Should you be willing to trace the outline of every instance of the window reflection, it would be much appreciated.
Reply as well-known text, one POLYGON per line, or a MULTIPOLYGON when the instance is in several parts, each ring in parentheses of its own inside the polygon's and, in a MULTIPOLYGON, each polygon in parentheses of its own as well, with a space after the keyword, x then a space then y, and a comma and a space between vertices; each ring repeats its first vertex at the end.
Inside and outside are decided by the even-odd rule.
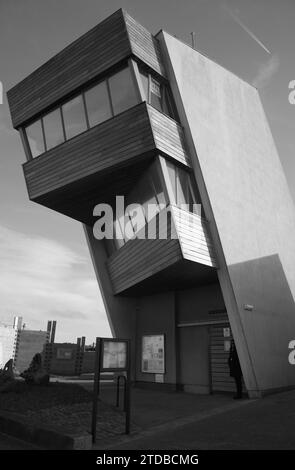
POLYGON ((64 142, 64 137, 62 124, 61 117, 61 112, 59 108, 43 117, 43 121, 45 137, 46 145, 46 151, 64 142))
POLYGON ((159 111, 164 113, 173 118, 173 119, 177 119, 176 114, 172 100, 167 85, 163 82, 160 81, 150 74, 139 68, 140 76, 144 93, 144 99, 159 111))
POLYGON ((45 151, 43 135, 42 128, 41 120, 38 120, 26 128, 26 133, 32 156, 34 158, 38 156, 45 151))
POLYGON ((86 119, 84 106, 82 94, 63 105, 62 108, 63 115, 65 128, 66 138, 69 139, 81 133, 87 129, 86 119))
POLYGON ((145 73, 142 71, 140 71, 140 75, 142 83, 144 94, 145 99, 148 103, 149 101, 149 76, 145 73))
POLYGON ((104 81, 94 87, 90 89, 85 93, 85 97, 88 116, 89 123, 90 127, 94 126, 110 118, 112 115, 111 107, 108 93, 106 80, 104 81))
MULTIPOLYGON (((130 68, 126 67, 97 84, 64 104, 59 108, 43 116, 42 118, 26 128, 26 131, 32 156, 35 157, 46 151, 83 132, 89 127, 95 126, 117 114, 137 104, 139 100, 134 82, 132 76, 130 68), (42 126, 42 119, 44 128, 45 140, 45 144, 43 141, 42 126)), ((139 69, 142 85, 145 100, 150 104, 160 111, 165 113, 174 118, 174 108, 166 84, 160 81, 144 70, 139 69)), ((163 193, 158 196, 163 200, 163 193)))
MULTIPOLYGON (((129 218, 122 216, 114 222, 115 233, 122 238, 123 228, 126 223, 130 220, 129 226, 133 228, 133 233, 130 235, 134 236, 140 232, 145 227, 147 222, 151 221, 159 211, 163 209, 167 204, 168 199, 167 199, 160 175, 160 170, 158 162, 154 162, 139 180, 135 186, 125 199, 126 208, 126 216, 127 214, 127 206, 134 204, 138 204, 144 209, 143 214, 139 207, 137 211, 132 210, 128 213, 129 218), (164 204, 161 207, 160 204, 164 204)), ((114 240, 115 248, 118 249, 126 243, 131 238, 129 233, 125 235, 125 240, 120 239, 114 240)))
POLYGON ((200 204, 200 197, 198 192, 194 186, 189 172, 182 168, 173 164, 173 163, 167 161, 166 164, 174 198, 176 205, 180 206, 183 205, 187 205, 190 211, 193 211, 194 207, 193 204, 200 204))
POLYGON ((118 114, 135 105, 138 101, 130 70, 129 68, 126 68, 115 74, 109 78, 109 83, 110 91, 114 114, 118 114))

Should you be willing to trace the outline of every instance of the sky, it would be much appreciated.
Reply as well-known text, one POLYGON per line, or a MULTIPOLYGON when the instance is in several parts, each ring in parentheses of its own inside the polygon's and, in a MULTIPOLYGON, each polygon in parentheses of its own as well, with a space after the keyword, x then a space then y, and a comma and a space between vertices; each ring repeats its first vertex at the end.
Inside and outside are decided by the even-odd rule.
POLYGON ((295 201, 295 160, 294 156, 295 108, 288 100, 290 82, 295 79, 295 0, 145 0, 0 0, 0 80, 3 86, 3 102, 0 106, 0 322, 12 323, 14 315, 22 315, 28 328, 45 330, 48 320, 57 320, 56 341, 75 341, 78 336, 86 336, 86 344, 92 343, 96 336, 110 336, 110 331, 81 224, 46 208, 29 201, 22 170, 25 157, 18 134, 12 127, 5 92, 77 38, 121 7, 153 33, 163 29, 191 44, 191 31, 195 32, 197 49, 258 88, 265 111, 281 160, 292 195, 295 201))

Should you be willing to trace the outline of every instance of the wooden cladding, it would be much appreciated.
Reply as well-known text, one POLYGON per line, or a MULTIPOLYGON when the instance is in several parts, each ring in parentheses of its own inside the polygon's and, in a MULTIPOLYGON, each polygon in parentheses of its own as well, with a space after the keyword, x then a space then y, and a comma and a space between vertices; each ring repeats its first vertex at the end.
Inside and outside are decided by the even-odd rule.
POLYGON ((163 76, 165 76, 165 72, 161 55, 160 45, 158 40, 152 36, 148 30, 134 20, 128 13, 124 12, 125 21, 132 51, 133 54, 140 59, 158 73, 163 76))
POLYGON ((163 66, 161 62, 158 42, 146 29, 136 22, 124 11, 119 10, 68 46, 14 87, 8 93, 8 99, 12 118, 13 126, 17 128, 26 123, 40 113, 53 106, 69 95, 80 89, 109 70, 116 65, 132 56, 136 57, 143 61, 160 75, 164 75, 163 66))
POLYGON ((183 210, 171 205, 170 208, 163 210, 166 216, 167 211, 171 210, 171 216, 166 219, 168 220, 167 229, 168 239, 160 239, 166 232, 162 224, 158 224, 156 232, 156 239, 143 239, 137 238, 130 240, 110 257, 107 263, 110 277, 113 287, 114 294, 119 294, 157 275, 157 282, 159 282, 159 274, 170 269, 183 260, 191 261, 200 265, 213 268, 216 268, 216 262, 213 252, 213 248, 205 222, 198 215, 187 212, 186 215, 182 214, 183 210), (183 227, 180 223, 180 217, 184 222, 183 227))
POLYGON ((63 187, 105 170, 123 166, 135 157, 146 153, 154 149, 154 143, 145 103, 132 108, 119 115, 92 128, 64 143, 52 149, 38 157, 24 164, 24 173, 30 198, 34 199, 42 195, 63 187))
POLYGON ((152 127, 156 148, 164 154, 170 156, 189 167, 190 165, 190 159, 186 150, 185 139, 183 129, 177 122, 153 108, 152 106, 148 106, 148 109, 152 127))
POLYGON ((213 267, 217 267, 217 263, 213 245, 209 232, 208 226, 208 222, 195 213, 191 213, 176 206, 170 206, 173 214, 174 221, 179 238, 183 257, 186 259, 213 267))
MULTIPOLYGON (((144 156, 158 153, 163 151, 172 157, 184 163, 186 154, 179 139, 180 126, 175 123, 175 137, 173 137, 173 121, 169 118, 155 110, 150 114, 148 110, 150 106, 143 102, 73 138, 48 151, 36 158, 25 163, 23 167, 30 199, 36 200, 40 197, 77 182, 81 182, 88 177, 101 174, 107 170, 114 173, 138 157, 137 163, 139 164, 144 156), (154 132, 159 122, 161 127, 161 143, 155 139, 154 132), (172 140, 176 143, 172 146, 168 143, 172 140)), ((58 211, 58 201, 55 201, 54 209, 58 211)), ((71 192, 75 191, 72 187, 71 192)))
MULTIPOLYGON (((173 220, 169 214, 167 218, 167 226, 161 228, 160 222, 156 227, 155 234, 157 239, 143 239, 137 238, 130 240, 120 249, 111 256, 108 261, 108 270, 112 282, 114 293, 119 293, 137 284, 176 263, 182 259, 182 255, 173 220), (159 236, 165 236, 167 232, 168 237, 160 240, 159 236)), ((161 212, 167 216, 167 208, 161 212)))

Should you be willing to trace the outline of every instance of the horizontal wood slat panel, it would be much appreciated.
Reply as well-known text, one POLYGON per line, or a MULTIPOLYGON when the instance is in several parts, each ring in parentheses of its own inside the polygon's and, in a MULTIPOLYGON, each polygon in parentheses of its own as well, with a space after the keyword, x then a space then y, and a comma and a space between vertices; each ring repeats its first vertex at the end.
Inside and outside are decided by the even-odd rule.
POLYGON ((24 171, 30 198, 33 199, 69 184, 108 168, 114 167, 130 160, 154 149, 154 142, 145 103, 141 104, 83 133, 36 158, 24 164, 24 171))
POLYGON ((190 159, 186 150, 184 133, 182 127, 175 121, 157 110, 151 106, 148 106, 148 110, 150 117, 154 137, 157 148, 165 154, 173 157, 185 165, 190 167, 190 159))
MULTIPOLYGON (((224 340, 229 340, 232 338, 224 337, 223 332, 223 327, 230 327, 229 323, 225 323, 224 325, 218 326, 211 326, 210 331, 210 347, 212 391, 218 391, 235 392, 236 388, 234 379, 230 376, 228 362, 229 352, 224 350, 224 340)), ((243 384, 243 391, 246 391, 244 383, 243 384)))
POLYGON ((68 95, 73 93, 97 78, 118 64, 132 56, 136 56, 159 74, 165 75, 158 41, 142 26, 121 9, 116 12, 70 44, 23 80, 8 91, 8 99, 14 128, 20 127, 43 111, 51 107, 68 95))
POLYGON ((40 67, 8 92, 8 98, 14 127, 18 127, 26 121, 46 108, 116 64, 131 55, 131 48, 122 11, 119 10, 72 43, 40 67))
MULTIPOLYGON (((153 275, 182 259, 182 256, 178 239, 142 239, 136 238, 129 241, 119 250, 112 255, 108 261, 108 270, 113 285, 114 293, 119 293, 153 275)), ((167 233, 175 233, 174 223, 170 215, 167 219, 167 233), (171 223, 173 228, 171 229, 171 223)), ((157 224, 156 229, 156 235, 158 238, 162 228, 157 224)), ((163 209, 163 213, 169 211, 169 209, 163 209)), ((138 233, 141 234, 144 228, 138 233)))
MULTIPOLYGON (((168 218, 167 233, 174 238, 166 240, 159 239, 159 234, 163 233, 163 227, 156 224, 156 235, 157 239, 153 240, 143 239, 136 238, 128 241, 123 247, 111 255, 108 261, 108 271, 113 285, 114 293, 120 293, 151 277, 170 266, 183 259, 190 260, 190 252, 183 249, 181 237, 181 232, 175 222, 174 211, 174 206, 170 206, 161 212, 172 213, 168 218)), ((213 267, 208 259, 208 255, 201 250, 200 251, 194 250, 191 260, 201 265, 213 267)), ((144 228, 147 234, 147 226, 144 228)), ((154 223, 154 220, 149 223, 154 223)))
POLYGON ((159 74, 165 77, 165 71, 161 55, 160 45, 158 40, 152 36, 152 34, 144 27, 136 21, 126 12, 124 12, 124 16, 133 54, 143 61, 159 74))
POLYGON ((172 208, 174 219, 181 246, 182 251, 184 258, 193 261, 208 265, 208 266, 217 267, 217 264, 212 241, 211 241, 207 226, 206 221, 196 214, 191 213, 176 206, 171 206, 172 208))

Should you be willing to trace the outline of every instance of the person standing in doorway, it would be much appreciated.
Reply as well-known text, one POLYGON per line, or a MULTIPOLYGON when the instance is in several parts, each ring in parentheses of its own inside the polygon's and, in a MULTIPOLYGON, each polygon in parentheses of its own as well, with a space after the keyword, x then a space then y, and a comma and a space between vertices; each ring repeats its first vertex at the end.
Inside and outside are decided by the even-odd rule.
POLYGON ((234 395, 234 399, 241 399, 242 397, 242 372, 237 352, 235 344, 233 340, 231 342, 230 352, 228 360, 228 363, 230 371, 230 376, 234 378, 236 384, 236 388, 237 392, 235 396, 234 395))

